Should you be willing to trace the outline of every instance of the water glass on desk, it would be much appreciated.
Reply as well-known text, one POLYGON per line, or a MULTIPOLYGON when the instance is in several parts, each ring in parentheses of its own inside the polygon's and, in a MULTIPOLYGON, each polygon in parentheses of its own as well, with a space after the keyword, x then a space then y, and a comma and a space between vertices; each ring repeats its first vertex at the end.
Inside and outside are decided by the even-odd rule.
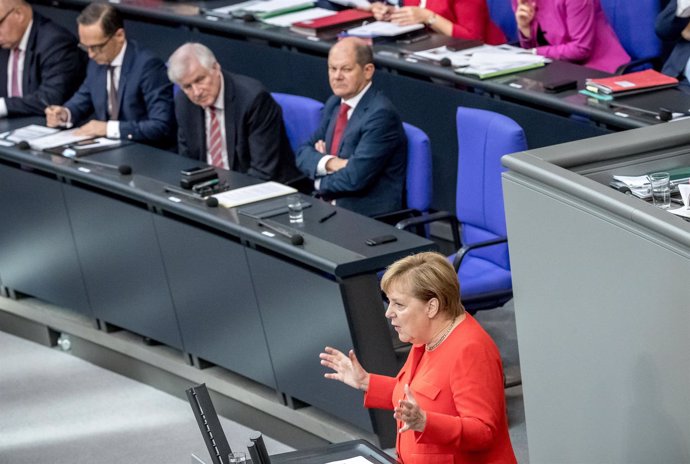
POLYGON ((228 456, 228 463, 231 464, 244 464, 248 463, 246 453, 242 452, 231 452, 228 456))
POLYGON ((670 174, 667 172, 655 172, 648 175, 651 185, 651 190, 654 205, 663 209, 669 209, 671 204, 670 197, 670 174))
POLYGON ((303 205, 300 194, 295 194, 287 196, 287 203, 289 214, 289 219, 290 223, 303 223, 303 205))

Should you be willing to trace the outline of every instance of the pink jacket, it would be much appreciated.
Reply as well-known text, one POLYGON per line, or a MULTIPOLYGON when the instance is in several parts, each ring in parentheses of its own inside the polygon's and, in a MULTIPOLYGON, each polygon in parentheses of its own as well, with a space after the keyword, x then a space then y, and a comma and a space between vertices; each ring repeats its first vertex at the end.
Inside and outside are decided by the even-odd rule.
MULTIPOLYGON (((623 48, 608 21, 601 7, 599 0, 535 0, 536 12, 532 27, 532 36, 529 40, 520 34, 520 45, 525 48, 537 48, 537 54, 553 59, 572 62, 607 72, 615 72, 619 66, 630 61, 630 57, 623 48), (539 27, 550 45, 544 46, 537 46, 536 38, 539 27)), ((517 0, 512 0, 514 11, 517 4, 517 0)))

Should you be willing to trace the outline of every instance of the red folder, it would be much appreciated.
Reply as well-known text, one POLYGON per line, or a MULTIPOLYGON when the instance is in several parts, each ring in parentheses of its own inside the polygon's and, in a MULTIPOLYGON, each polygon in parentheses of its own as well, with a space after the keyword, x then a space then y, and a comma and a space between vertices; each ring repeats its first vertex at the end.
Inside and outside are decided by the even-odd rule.
POLYGON ((651 90, 674 86, 678 84, 678 80, 651 69, 642 71, 605 78, 593 79, 588 79, 586 83, 587 90, 603 94, 610 95, 628 94, 637 93, 644 90, 651 90))
POLYGON ((372 12, 355 9, 347 9, 332 15, 312 20, 302 21, 292 24, 291 30, 302 34, 314 36, 326 32, 340 31, 360 25, 366 20, 373 18, 372 12))

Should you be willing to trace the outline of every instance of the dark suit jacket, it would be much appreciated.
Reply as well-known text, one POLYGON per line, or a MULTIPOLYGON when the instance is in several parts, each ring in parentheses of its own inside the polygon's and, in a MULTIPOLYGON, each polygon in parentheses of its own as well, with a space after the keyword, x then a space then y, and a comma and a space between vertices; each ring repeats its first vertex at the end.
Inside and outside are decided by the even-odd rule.
POLYGON ((77 48, 77 39, 69 32, 34 11, 33 16, 33 24, 28 38, 22 83, 23 97, 7 97, 7 71, 11 51, 7 49, 0 49, 0 97, 5 97, 9 116, 44 115, 45 103, 61 105, 72 95, 84 78, 87 56, 77 48))
MULTIPOLYGON (((222 71, 224 82, 224 107, 226 142, 230 170, 241 172, 263 180, 273 180, 285 183, 297 179, 300 175, 295 166, 293 153, 290 147, 283 123, 281 109, 260 82, 254 79, 244 76, 222 71)), ((207 162, 207 153, 204 109, 190 101, 181 90, 175 97, 175 108, 178 124, 178 150, 181 155, 207 162)))
MULTIPOLYGON (((141 47, 133 40, 128 40, 119 80, 118 95, 120 104, 119 117, 121 138, 154 145, 165 148, 173 147, 175 142, 175 126, 172 85, 167 78, 165 63, 151 52, 141 47)), ((92 60, 88 64, 86 78, 79 89, 65 105, 71 112, 73 124, 80 125, 90 119, 107 121, 107 66, 98 64, 92 60)))
POLYGON ((667 75, 674 77, 678 77, 684 74, 685 68, 690 58, 690 43, 681 37, 681 32, 690 20, 689 18, 679 18, 675 16, 677 5, 677 0, 671 0, 656 18, 655 27, 657 35, 661 40, 675 44, 670 54, 662 68, 662 72, 667 75))
MULTIPOLYGON (((324 197, 336 199, 338 205, 365 215, 372 216, 402 209, 406 166, 406 140, 400 117, 390 101, 380 92, 372 87, 363 96, 351 116, 341 139, 338 151, 339 157, 350 160, 345 168, 321 178, 320 192, 324 197)), ((320 126, 315 134, 297 152, 297 165, 303 173, 313 179, 319 160, 324 156, 315 150, 314 145, 318 140, 325 140, 326 146, 330 147, 336 121, 340 105, 340 97, 333 96, 326 102, 320 126)))

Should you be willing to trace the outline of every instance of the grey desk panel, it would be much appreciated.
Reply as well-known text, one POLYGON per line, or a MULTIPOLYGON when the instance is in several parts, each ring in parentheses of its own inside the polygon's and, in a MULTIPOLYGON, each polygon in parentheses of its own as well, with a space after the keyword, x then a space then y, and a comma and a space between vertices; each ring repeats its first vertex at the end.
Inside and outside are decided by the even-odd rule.
POLYGON ((373 431, 368 411, 362 407, 362 393, 340 383, 324 378, 325 369, 320 365, 318 355, 327 344, 346 351, 354 346, 350 332, 346 309, 341 296, 340 285, 326 276, 310 272, 293 265, 249 249, 247 254, 255 290, 257 296, 276 376, 279 390, 287 394, 340 417, 368 431, 373 431))
POLYGON ((94 315, 98 318, 177 348, 183 348, 178 325, 164 269, 151 213, 142 205, 135 205, 77 187, 65 185, 65 194, 69 216, 72 223, 75 240, 81 261, 88 294, 92 305, 94 315))
POLYGON ((0 197, 2 201, 2 219, 0 223, 0 278, 4 286, 66 307, 87 315, 92 315, 84 284, 61 187, 53 176, 39 171, 22 170, 19 166, 12 167, 0 163, 0 197))
POLYGON ((690 271, 690 223, 642 200, 619 193, 606 185, 612 173, 636 174, 690 164, 690 142, 687 123, 678 122, 559 146, 504 157, 504 164, 510 169, 503 178, 507 225, 511 249, 511 262, 530 458, 532 463, 630 462, 690 462, 690 421, 689 370, 677 368, 690 363, 690 323, 688 278, 690 271))
POLYGON ((273 388, 276 384, 267 345, 246 259, 244 247, 230 238, 219 236, 184 223, 160 216, 155 216, 154 221, 179 322, 183 342, 186 351, 273 388))

